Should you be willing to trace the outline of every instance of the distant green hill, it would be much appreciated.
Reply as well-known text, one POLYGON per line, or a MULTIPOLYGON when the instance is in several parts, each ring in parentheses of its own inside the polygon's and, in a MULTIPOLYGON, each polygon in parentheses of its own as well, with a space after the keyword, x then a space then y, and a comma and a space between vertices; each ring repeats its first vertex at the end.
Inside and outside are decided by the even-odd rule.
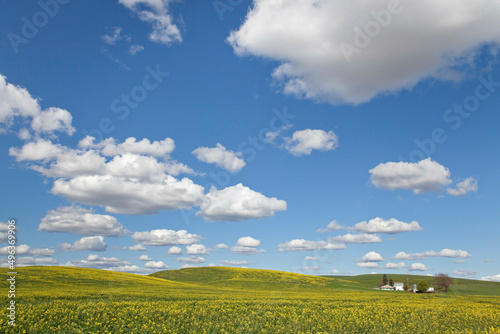
MULTIPOLYGON (((465 279, 453 278, 453 283, 448 294, 457 295, 489 295, 500 296, 500 282, 493 282, 465 279)), ((367 274, 369 275, 349 276, 322 276, 336 279, 335 284, 330 286, 344 289, 353 289, 357 290, 372 289, 378 286, 382 279, 383 274, 367 274)), ((392 278, 394 282, 400 282, 407 283, 407 278, 410 285, 415 284, 420 280, 424 280, 428 282, 429 286, 434 286, 434 277, 415 275, 393 274, 386 274, 388 279, 392 278)))
POLYGON ((229 289, 266 290, 288 290, 292 291, 322 289, 329 286, 336 279, 332 278, 298 274, 286 272, 267 270, 226 267, 200 267, 198 268, 188 268, 177 270, 167 270, 154 273, 148 276, 179 282, 182 282, 220 288, 229 289))

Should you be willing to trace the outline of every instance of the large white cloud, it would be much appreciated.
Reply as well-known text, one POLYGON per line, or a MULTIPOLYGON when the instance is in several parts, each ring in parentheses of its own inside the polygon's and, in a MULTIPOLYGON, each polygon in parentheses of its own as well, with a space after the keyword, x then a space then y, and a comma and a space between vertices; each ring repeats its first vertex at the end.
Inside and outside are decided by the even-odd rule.
POLYGON ((416 194, 441 191, 442 187, 453 183, 450 179, 450 171, 445 167, 428 158, 417 163, 395 162, 382 163, 369 171, 371 174, 371 181, 376 187, 389 190, 402 189, 411 190, 416 194))
POLYGON ((421 253, 408 254, 404 252, 400 252, 395 255, 392 259, 405 260, 409 260, 424 259, 428 257, 437 257, 460 258, 468 258, 473 256, 466 251, 460 250, 444 249, 438 252, 432 250, 421 253))
POLYGON ((178 27, 173 21, 173 19, 169 12, 169 4, 175 0, 119 0, 119 3, 123 5, 138 15, 139 20, 149 23, 152 26, 153 30, 150 35, 150 39, 155 42, 166 44, 168 45, 174 42, 181 42, 182 38, 178 27))
POLYGON ((367 222, 365 221, 358 223, 354 227, 355 231, 370 233, 383 233, 392 234, 411 231, 418 231, 422 230, 422 229, 417 221, 414 221, 410 223, 406 223, 393 218, 387 220, 377 217, 367 222))
POLYGON ((379 243, 383 242, 379 235, 374 234, 370 234, 364 233, 362 234, 346 234, 341 236, 337 236, 329 238, 329 241, 347 243, 363 244, 368 243, 379 243))
POLYGON ((45 217, 43 217, 39 226, 39 231, 72 233, 84 235, 97 236, 124 236, 128 231, 119 223, 115 217, 107 215, 94 214, 91 210, 76 206, 72 206, 70 207, 60 207, 55 210, 49 211, 45 217))
POLYGON ((73 201, 88 205, 104 206, 108 212, 131 214, 151 214, 163 210, 188 209, 201 203, 204 197, 204 188, 188 178, 177 179, 173 176, 182 173, 194 173, 192 169, 171 159, 169 155, 174 148, 173 139, 167 138, 162 141, 137 140, 131 136, 122 143, 118 143, 111 137, 97 144, 94 137, 87 137, 79 142, 79 149, 73 149, 41 139, 26 143, 22 148, 10 148, 10 154, 20 161, 36 162, 29 165, 33 169, 49 177, 55 178, 52 190, 52 194, 60 194, 73 201), (108 157, 112 157, 108 162, 108 157))
POLYGON ((204 219, 210 221, 232 221, 237 222, 249 219, 258 219, 273 216, 276 211, 283 211, 287 209, 287 205, 285 201, 274 198, 269 198, 245 186, 244 187, 241 183, 221 190, 212 187, 204 199, 197 214, 203 216, 204 219))
POLYGON ((31 119, 31 133, 26 128, 21 132, 23 139, 29 139, 33 134, 38 135, 43 134, 54 135, 55 132, 64 132, 71 136, 76 130, 71 124, 72 120, 72 115, 66 110, 52 107, 42 110, 38 99, 33 98, 25 88, 11 84, 6 81, 6 77, 0 74, 0 133, 14 125, 17 119, 24 120, 31 119))
POLYGON ((194 244, 202 239, 202 237, 198 235, 189 233, 185 230, 181 230, 177 231, 165 229, 157 229, 155 230, 139 232, 135 232, 132 237, 135 241, 146 245, 159 246, 182 245, 194 244))
POLYGON ((90 176, 79 176, 69 180, 58 179, 54 183, 52 193, 63 195, 73 201, 89 205, 97 205, 104 206, 109 213, 137 214, 149 214, 156 213, 161 210, 173 210, 190 208, 200 203, 203 198, 203 188, 187 178, 179 180, 167 174, 161 182, 150 183, 131 178, 106 175, 94 175, 90 176))
POLYGON ((500 4, 494 0, 469 1, 465 0, 446 0, 396 1, 376 0, 369 1, 315 0, 288 1, 283 0, 255 0, 243 24, 229 35, 228 40, 238 56, 252 55, 278 61, 280 65, 273 72, 274 79, 283 86, 283 93, 338 104, 342 103, 359 104, 368 101, 380 94, 390 94, 412 88, 419 82, 428 78, 453 81, 461 80, 464 75, 459 69, 471 64, 477 51, 487 43, 500 43, 500 31, 497 19, 500 15, 500 4))
POLYGON ((212 148, 206 147, 200 147, 194 150, 192 153, 199 160, 203 162, 214 164, 221 168, 234 173, 240 171, 246 164, 240 152, 235 152, 228 150, 222 145, 217 142, 216 147, 212 148))
POLYGON ((331 250, 344 249, 346 248, 345 244, 328 242, 322 240, 320 241, 310 241, 302 239, 295 239, 278 245, 278 251, 282 252, 295 251, 320 250, 331 250))
POLYGON ((60 244, 59 247, 64 251, 68 251, 70 252, 86 250, 97 251, 105 251, 107 247, 106 243, 104 242, 104 238, 101 236, 92 236, 90 237, 84 237, 79 240, 75 241, 73 245, 66 243, 60 244))
POLYGON ((470 177, 456 184, 456 188, 451 188, 447 189, 447 193, 450 195, 455 196, 464 196, 470 192, 477 192, 478 188, 478 184, 476 179, 470 177))

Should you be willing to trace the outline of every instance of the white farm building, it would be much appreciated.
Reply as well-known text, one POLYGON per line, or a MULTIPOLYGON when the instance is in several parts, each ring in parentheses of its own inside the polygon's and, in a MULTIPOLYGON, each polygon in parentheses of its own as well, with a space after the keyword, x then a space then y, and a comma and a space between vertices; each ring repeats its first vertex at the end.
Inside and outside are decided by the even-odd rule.
POLYGON ((395 291, 404 291, 404 283, 400 282, 395 282, 394 285, 395 291))

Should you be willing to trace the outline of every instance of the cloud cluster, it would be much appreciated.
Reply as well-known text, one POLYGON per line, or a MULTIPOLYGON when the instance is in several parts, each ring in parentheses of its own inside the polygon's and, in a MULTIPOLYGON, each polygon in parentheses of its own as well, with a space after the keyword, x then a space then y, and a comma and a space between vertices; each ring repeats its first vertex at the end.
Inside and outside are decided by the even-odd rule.
POLYGON ((42 110, 38 99, 33 98, 25 88, 8 83, 5 76, 0 74, 0 134, 9 129, 17 122, 27 121, 31 120, 30 127, 22 129, 19 133, 21 139, 27 140, 34 136, 47 135, 54 136, 55 132, 63 132, 71 136, 75 132, 75 128, 71 125, 72 121, 72 115, 67 111, 63 109, 52 107, 42 110))
POLYGON ((283 211, 287 209, 287 205, 285 201, 274 198, 269 198, 260 193, 253 190, 245 186, 244 187, 241 183, 221 190, 212 187, 204 199, 200 206, 200 211, 196 214, 201 216, 208 221, 230 221, 237 222, 249 219, 258 219, 273 216, 276 211, 283 211))
POLYGON ((54 232, 73 233, 82 235, 97 236, 124 236, 128 231, 119 223, 115 217, 107 215, 94 214, 92 210, 83 208, 78 206, 72 206, 70 207, 60 207, 55 210, 49 211, 41 221, 39 227, 39 231, 50 232, 54 232))
POLYGON ((429 78, 445 81, 457 81, 463 79, 467 68, 474 67, 480 49, 489 44, 493 55, 500 41, 500 32, 490 27, 497 27, 497 19, 500 14, 500 4, 494 1, 447 0, 438 2, 431 0, 393 2, 391 6, 386 0, 365 1, 361 0, 345 1, 320 0, 316 1, 255 0, 242 25, 230 34, 228 41, 238 56, 255 56, 277 61, 281 64, 273 71, 272 76, 286 94, 337 104, 347 103, 356 105, 369 101, 378 95, 393 94, 406 89, 411 89, 418 83, 429 78))
POLYGON ((422 253, 418 253, 408 254, 404 252, 400 252, 395 255, 392 259, 405 260, 411 260, 424 259, 428 257, 436 257, 459 258, 465 258, 472 257, 472 255, 466 251, 460 250, 444 249, 438 252, 434 251, 427 251, 422 253))
POLYGON ((381 233, 392 234, 413 231, 418 231, 422 230, 422 229, 417 221, 414 221, 410 223, 406 223, 393 218, 387 220, 377 217, 367 222, 365 221, 356 224, 353 229, 358 232, 375 233, 381 233))
POLYGON ((297 251, 320 250, 333 250, 344 249, 347 247, 341 243, 336 243, 324 241, 323 240, 319 241, 310 241, 302 239, 295 239, 278 245, 278 252, 293 252, 297 251))
POLYGON ((463 181, 456 184, 456 188, 448 188, 447 191, 448 194, 454 196, 464 196, 470 192, 477 192, 478 188, 478 184, 477 180, 471 177, 469 177, 463 181))
POLYGON ((215 164, 219 167, 225 170, 235 173, 241 170, 246 164, 240 152, 235 152, 228 150, 222 145, 217 142, 216 147, 212 148, 206 147, 200 147, 191 152, 199 160, 206 163, 215 164))

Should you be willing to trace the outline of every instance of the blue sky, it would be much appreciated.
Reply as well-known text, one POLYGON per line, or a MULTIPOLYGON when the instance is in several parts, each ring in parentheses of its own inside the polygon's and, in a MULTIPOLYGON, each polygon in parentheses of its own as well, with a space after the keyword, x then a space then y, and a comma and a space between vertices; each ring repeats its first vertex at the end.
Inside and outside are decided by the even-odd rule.
POLYGON ((430 0, 417 3, 406 1, 353 1, 344 7, 340 1, 215 1, 121 0, 101 2, 46 0, 2 3, 0 26, 0 127, 2 238, 5 242, 6 222, 17 219, 19 265, 73 265, 147 274, 155 270, 185 266, 229 265, 317 274, 415 273, 432 275, 443 271, 457 277, 499 280, 499 184, 498 170, 500 74, 497 56, 500 34, 496 28, 500 5, 497 1, 444 1, 440 7, 430 0))

